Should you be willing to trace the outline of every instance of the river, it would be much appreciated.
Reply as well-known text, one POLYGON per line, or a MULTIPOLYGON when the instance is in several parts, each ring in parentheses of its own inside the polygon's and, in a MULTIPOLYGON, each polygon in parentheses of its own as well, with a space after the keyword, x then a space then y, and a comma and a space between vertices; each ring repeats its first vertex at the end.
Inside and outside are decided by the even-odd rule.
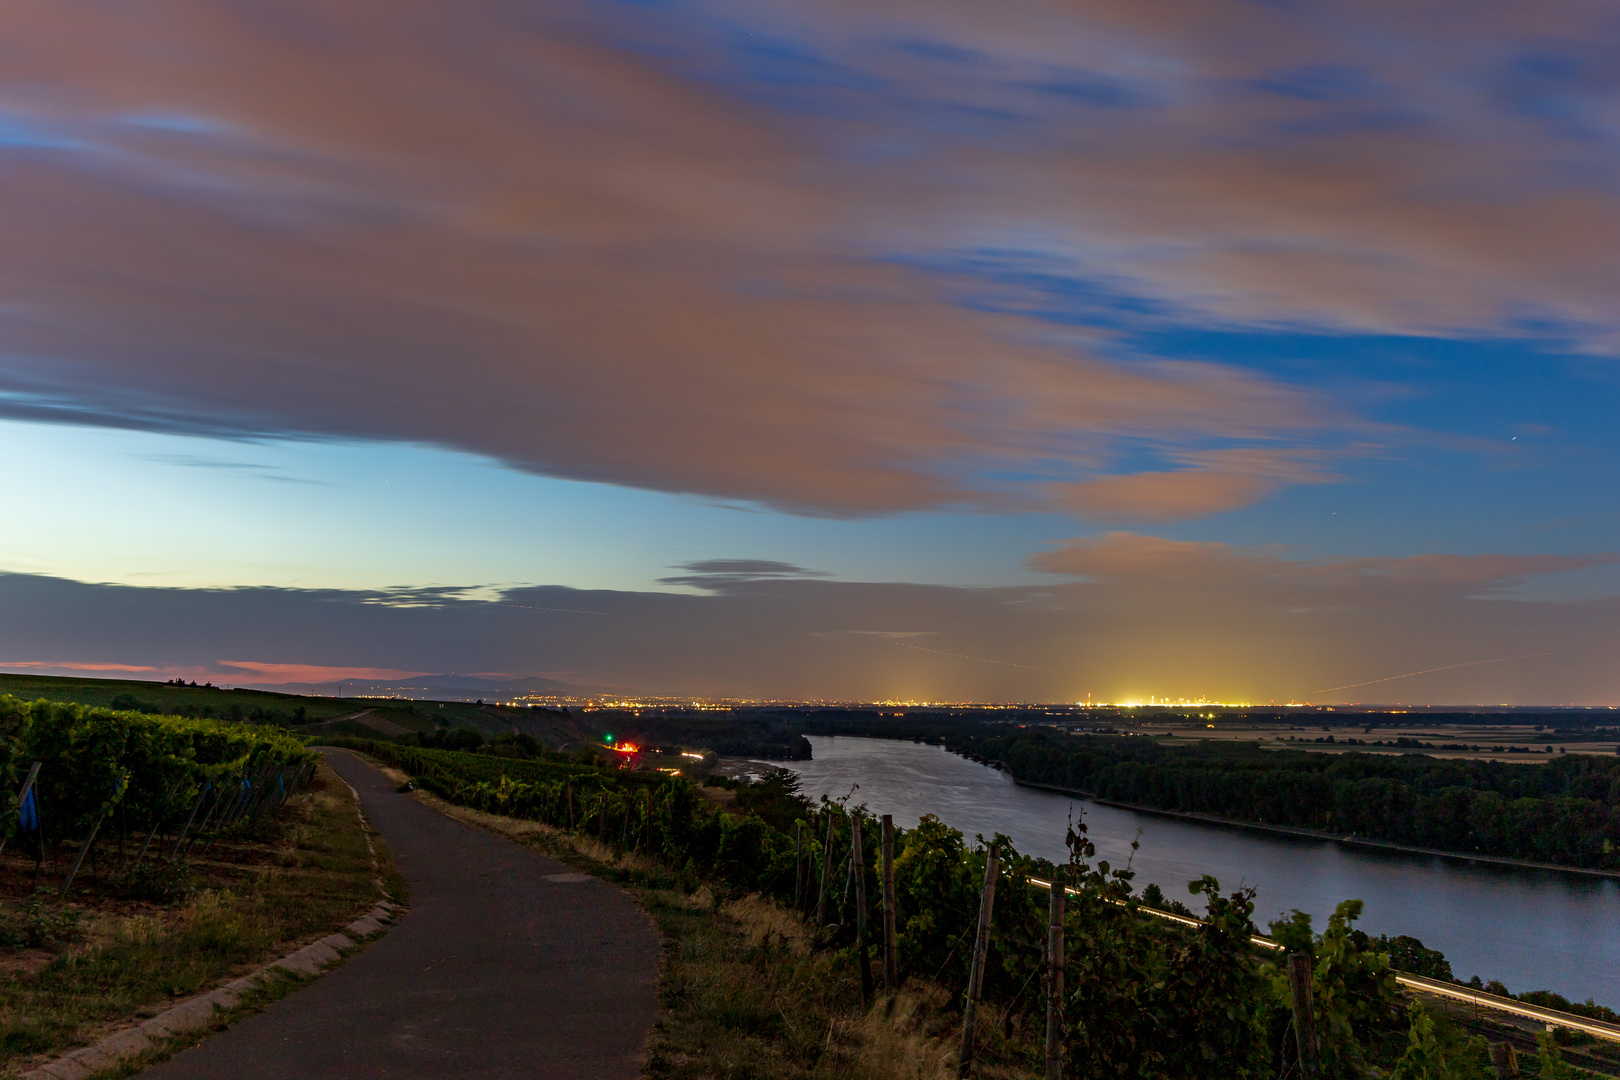
POLYGON ((1153 882, 1197 911, 1203 903, 1185 892, 1185 883, 1208 872, 1227 889, 1246 883, 1257 887, 1257 925, 1297 908, 1313 914, 1318 930, 1341 898, 1360 898, 1367 904, 1358 926, 1372 934, 1408 934, 1445 953, 1456 976, 1502 980, 1513 992, 1548 988, 1573 999, 1620 1007, 1620 883, 1592 876, 1468 863, 1436 857, 1372 850, 1139 813, 1016 785, 1008 775, 931 746, 901 741, 810 735, 814 760, 792 763, 807 795, 842 797, 858 784, 850 805, 865 804, 873 814, 892 813, 897 827, 912 828, 923 813, 932 813, 967 835, 1003 833, 1023 852, 1059 861, 1067 858, 1064 840, 1068 813, 1083 814, 1099 858, 1118 864, 1131 857, 1130 842, 1141 837, 1133 865, 1138 888, 1153 882))

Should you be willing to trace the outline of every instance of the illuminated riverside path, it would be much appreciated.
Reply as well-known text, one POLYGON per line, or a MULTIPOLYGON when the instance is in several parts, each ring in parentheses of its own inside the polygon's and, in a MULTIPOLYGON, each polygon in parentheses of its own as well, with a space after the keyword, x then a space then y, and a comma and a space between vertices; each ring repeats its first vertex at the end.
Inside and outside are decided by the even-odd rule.
POLYGON ((1480 864, 1278 835, 1124 810, 1015 784, 1010 776, 934 747, 902 741, 812 735, 813 761, 792 763, 808 795, 841 797, 859 783, 850 804, 865 803, 874 814, 892 813, 898 826, 910 828, 927 812, 968 835, 1004 833, 1023 853, 1065 860, 1064 836, 1069 808, 1083 814, 1099 858, 1118 866, 1131 857, 1130 844, 1141 829, 1141 847, 1134 858, 1137 890, 1152 882, 1199 913, 1204 903, 1186 892, 1185 883, 1209 872, 1228 890, 1244 882, 1258 887, 1255 921, 1263 933, 1267 921, 1295 908, 1310 912, 1320 930, 1339 899, 1360 898, 1367 904, 1358 926, 1374 936, 1408 934, 1445 953, 1458 978, 1500 979, 1513 992, 1547 988, 1574 999, 1620 1007, 1620 882, 1593 876, 1480 864))

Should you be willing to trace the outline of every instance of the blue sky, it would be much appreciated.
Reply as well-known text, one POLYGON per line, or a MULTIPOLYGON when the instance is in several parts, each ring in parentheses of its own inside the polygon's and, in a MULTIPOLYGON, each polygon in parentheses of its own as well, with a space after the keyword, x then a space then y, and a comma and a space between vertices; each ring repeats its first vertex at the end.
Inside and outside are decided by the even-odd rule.
MULTIPOLYGON (((250 643, 262 664, 578 672, 580 680, 695 693, 1061 697, 1078 692, 1285 697, 1392 665, 1439 666, 1544 646, 1555 662, 1481 669, 1401 685, 1417 699, 1612 700, 1617 514, 1620 253, 1620 27, 1602 4, 1407 9, 1367 4, 1117 3, 921 3, 422 1, 386 18, 313 0, 214 6, 157 0, 141 12, 24 3, 5 43, 14 55, 0 92, 0 491, 16 512, 0 532, 0 567, 21 606, 43 580, 101 588, 108 613, 267 589, 372 603, 398 589, 458 589, 376 640, 319 647, 297 625, 250 643), (611 592, 651 621, 668 593, 684 595, 694 638, 677 649, 631 632, 607 633, 571 660, 565 637, 435 656, 446 627, 529 587, 611 592), (921 635, 981 663, 825 651, 843 635, 921 635), (807 571, 742 581, 687 569, 726 559, 766 560, 807 571), (1215 661, 1192 631, 1220 612, 1232 652, 1215 661), (783 636, 740 647, 769 595, 783 636), (1121 628, 1104 649, 1090 635, 1103 611, 1121 628)), ((76 663, 215 672, 227 644, 143 635, 96 639, 6 637, 0 663, 67 672, 76 663)))

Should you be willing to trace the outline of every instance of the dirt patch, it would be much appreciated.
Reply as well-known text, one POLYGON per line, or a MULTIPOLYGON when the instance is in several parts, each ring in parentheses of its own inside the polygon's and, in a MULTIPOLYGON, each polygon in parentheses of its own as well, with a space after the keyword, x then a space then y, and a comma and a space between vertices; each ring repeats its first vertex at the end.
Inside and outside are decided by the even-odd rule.
POLYGON ((396 736, 408 733, 410 729, 396 722, 368 711, 351 718, 356 722, 388 736, 396 736))
POLYGON ((55 958, 55 953, 44 949, 32 949, 15 952, 8 955, 0 954, 0 979, 34 974, 41 970, 55 958))

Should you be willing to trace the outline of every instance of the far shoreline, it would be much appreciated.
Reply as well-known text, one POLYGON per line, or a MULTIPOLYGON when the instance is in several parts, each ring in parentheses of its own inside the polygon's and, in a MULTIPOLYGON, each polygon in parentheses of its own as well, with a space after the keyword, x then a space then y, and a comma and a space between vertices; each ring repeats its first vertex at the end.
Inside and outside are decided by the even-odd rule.
POLYGON ((1497 856, 1487 856, 1411 846, 1309 829, 1247 821, 1194 812, 1171 810, 1102 798, 1080 790, 1018 779, 1006 773, 1019 786, 1070 795, 1101 805, 1195 822, 1293 837, 1325 841, 1371 849, 1430 856, 1456 861, 1582 875, 1608 880, 1620 880, 1620 872, 1583 868, 1497 856))

